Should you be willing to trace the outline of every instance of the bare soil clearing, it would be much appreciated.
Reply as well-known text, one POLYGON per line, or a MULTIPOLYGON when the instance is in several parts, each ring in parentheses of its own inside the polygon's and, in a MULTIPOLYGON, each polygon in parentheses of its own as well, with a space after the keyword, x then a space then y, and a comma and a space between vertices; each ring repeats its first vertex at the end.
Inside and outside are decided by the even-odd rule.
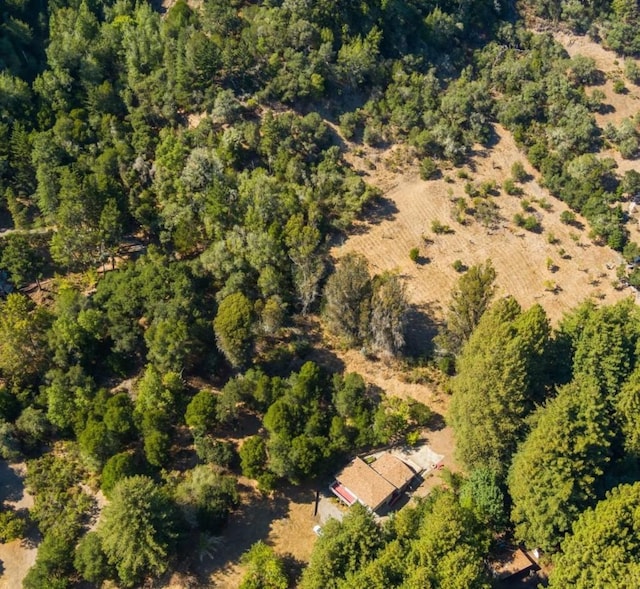
MULTIPOLYGON (((523 185, 524 195, 519 197, 502 194, 493 198, 501 217, 495 229, 488 230, 469 216, 467 226, 455 222, 452 199, 465 196, 464 187, 468 180, 457 177, 457 170, 445 170, 443 180, 422 181, 414 170, 393 174, 384 171, 380 182, 393 185, 386 193, 387 207, 393 211, 393 215, 378 222, 363 222, 346 242, 334 248, 333 254, 337 259, 351 251, 365 255, 375 273, 396 269, 406 278, 411 303, 430 310, 437 320, 443 318, 448 304, 449 294, 459 275, 453 268, 453 262, 458 259, 468 266, 491 259, 497 272, 498 296, 513 295, 525 309, 537 302, 542 305, 553 322, 557 322, 564 313, 586 298, 595 297, 605 303, 611 303, 631 294, 629 290, 620 292, 610 286, 615 279, 615 268, 621 261, 621 256, 609 248, 596 246, 587 237, 588 227, 583 218, 583 230, 561 224, 559 215, 568 208, 539 185, 536 173, 526 162, 509 132, 496 124, 496 144, 489 150, 478 150, 465 170, 473 183, 494 179, 500 186, 509 176, 512 163, 521 161, 533 179, 523 185), (543 228, 538 234, 516 227, 512 219, 516 213, 524 214, 521 202, 528 199, 543 228), (431 229, 433 220, 451 226, 454 234, 437 235, 431 229), (423 262, 415 263, 409 259, 409 249, 419 247, 423 262), (547 211, 533 200, 544 199, 552 206, 547 211), (552 260, 555 269, 548 269, 548 259, 552 260), (555 237, 555 244, 549 243, 550 235, 555 237), (557 285, 553 293, 549 284, 557 285)), ((380 183, 375 170, 366 179, 375 185, 380 183)))
POLYGON ((272 498, 261 496, 253 487, 253 482, 241 477, 243 492, 242 506, 231 517, 224 534, 224 546, 208 564, 213 572, 210 578, 213 586, 217 589, 234 589, 238 587, 244 570, 238 563, 240 556, 260 539, 273 547, 277 553, 285 558, 287 565, 295 569, 308 561, 316 538, 312 527, 318 522, 314 516, 315 487, 307 486, 286 489, 283 493, 278 493, 272 498))
MULTIPOLYGON (((17 540, 4 544, 0 544, 0 589, 15 589, 22 586, 22 581, 35 561, 37 552, 37 548, 32 538, 17 540)), ((22 463, 10 465, 3 459, 0 463, 0 500, 17 510, 30 508, 33 504, 33 497, 24 489, 23 480, 26 473, 26 465, 22 463)))

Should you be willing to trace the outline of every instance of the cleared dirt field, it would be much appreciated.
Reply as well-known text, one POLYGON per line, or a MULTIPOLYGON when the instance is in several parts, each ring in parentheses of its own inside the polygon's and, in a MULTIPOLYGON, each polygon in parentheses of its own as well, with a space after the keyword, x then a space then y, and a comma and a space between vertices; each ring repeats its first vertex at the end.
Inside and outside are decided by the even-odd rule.
POLYGON ((640 89, 624 78, 624 65, 626 61, 638 61, 631 58, 625 58, 619 57, 612 51, 607 50, 597 43, 592 41, 587 36, 579 36, 564 32, 559 32, 554 35, 555 40, 562 45, 571 57, 580 55, 594 59, 597 67, 605 76, 605 84, 598 86, 606 95, 605 103, 611 107, 610 112, 596 115, 596 120, 599 126, 603 126, 610 122, 614 124, 620 123, 623 119, 635 116, 640 108, 640 89), (627 91, 619 94, 613 91, 613 81, 618 78, 624 79, 627 91))
POLYGON ((254 489, 251 481, 241 478, 243 493, 243 503, 239 510, 232 515, 224 534, 224 544, 220 551, 215 554, 213 561, 204 565, 212 571, 210 576, 211 586, 217 589, 236 589, 241 581, 243 570, 238 561, 241 555, 257 541, 262 540, 273 547, 277 553, 285 558, 287 567, 297 572, 304 563, 308 562, 316 538, 312 527, 318 522, 314 516, 315 487, 309 486, 285 489, 272 497, 263 497, 254 489))
MULTIPOLYGON (((0 562, 1 566, 0 589, 17 589, 22 586, 22 581, 35 561, 37 550, 33 537, 23 540, 17 540, 4 544, 0 544, 0 562)), ((9 465, 6 461, 0 460, 0 500, 17 510, 27 509, 33 506, 33 497, 24 490, 23 479, 26 473, 26 465, 22 463, 9 465)))
MULTIPOLYGON (((615 268, 621 261, 620 255, 609 248, 593 245, 587 236, 588 227, 583 219, 583 230, 562 224, 558 217, 567 207, 538 185, 536 172, 528 166, 510 134, 497 124, 495 146, 490 150, 480 150, 463 169, 470 180, 458 178, 459 170, 445 170, 443 179, 424 181, 413 170, 392 174, 384 171, 381 181, 392 186, 385 194, 386 207, 392 213, 378 222, 361 222, 356 233, 332 251, 336 259, 350 252, 359 252, 367 258, 374 273, 396 269, 405 277, 411 302, 429 313, 436 319, 441 319, 446 311, 450 291, 459 275, 453 268, 454 261, 459 260, 468 266, 491 259, 497 272, 498 296, 513 295, 525 309, 535 303, 542 304, 553 323, 557 321, 563 313, 588 297, 594 297, 606 304, 630 295, 630 291, 615 291, 611 285, 615 278, 615 268), (523 185, 524 196, 508 196, 502 190, 499 196, 491 197, 498 207, 500 218, 494 229, 487 229, 467 214, 468 224, 462 225, 455 220, 452 199, 465 196, 464 187, 467 180, 477 184, 486 180, 495 180, 499 186, 509 177, 512 163, 521 161, 533 179, 523 185), (536 233, 517 227, 512 220, 516 213, 524 214, 521 202, 529 200, 533 212, 540 221, 542 229, 536 233), (438 235, 431 230, 433 220, 449 225, 454 233, 438 235), (409 259, 409 250, 418 246, 422 259, 416 264, 409 259), (546 199, 548 211, 535 201, 546 199), (555 268, 548 269, 549 259, 555 268)), ((377 170, 370 173, 368 181, 379 185, 377 170)), ((382 162, 387 155, 380 153, 376 155, 382 162)))

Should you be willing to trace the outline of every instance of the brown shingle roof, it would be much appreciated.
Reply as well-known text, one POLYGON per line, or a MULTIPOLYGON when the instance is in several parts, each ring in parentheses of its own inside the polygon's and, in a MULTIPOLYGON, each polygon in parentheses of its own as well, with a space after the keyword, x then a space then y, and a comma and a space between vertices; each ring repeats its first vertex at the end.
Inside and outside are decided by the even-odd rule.
POLYGON ((357 496, 360 502, 375 511, 381 505, 391 496, 396 489, 393 485, 369 466, 360 458, 356 457, 353 461, 342 470, 335 478, 350 491, 357 496))
POLYGON ((412 480, 415 474, 409 466, 397 457, 386 452, 369 466, 378 473, 399 490, 412 480))

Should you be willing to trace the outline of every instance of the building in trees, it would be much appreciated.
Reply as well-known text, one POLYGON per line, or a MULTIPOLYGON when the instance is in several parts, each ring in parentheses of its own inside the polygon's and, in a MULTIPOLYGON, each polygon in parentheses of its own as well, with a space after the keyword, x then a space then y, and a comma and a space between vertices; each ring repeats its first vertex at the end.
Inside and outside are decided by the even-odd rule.
POLYGON ((357 457, 336 475, 336 479, 330 487, 331 491, 342 501, 350 506, 358 502, 367 507, 374 512, 378 511, 384 507, 393 505, 417 474, 408 465, 398 458, 387 452, 370 464, 357 457))

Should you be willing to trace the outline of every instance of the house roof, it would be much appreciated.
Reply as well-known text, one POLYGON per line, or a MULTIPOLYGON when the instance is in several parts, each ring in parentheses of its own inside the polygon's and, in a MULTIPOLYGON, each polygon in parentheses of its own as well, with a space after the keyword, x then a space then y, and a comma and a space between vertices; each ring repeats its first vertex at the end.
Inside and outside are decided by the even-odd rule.
POLYGON ((369 466, 395 487, 400 489, 412 480, 415 475, 414 471, 404 462, 392 454, 385 453, 369 466))
POLYGON ((375 511, 397 488, 374 470, 365 462, 357 456, 353 461, 346 466, 336 477, 339 482, 350 491, 357 496, 360 502, 375 511))

